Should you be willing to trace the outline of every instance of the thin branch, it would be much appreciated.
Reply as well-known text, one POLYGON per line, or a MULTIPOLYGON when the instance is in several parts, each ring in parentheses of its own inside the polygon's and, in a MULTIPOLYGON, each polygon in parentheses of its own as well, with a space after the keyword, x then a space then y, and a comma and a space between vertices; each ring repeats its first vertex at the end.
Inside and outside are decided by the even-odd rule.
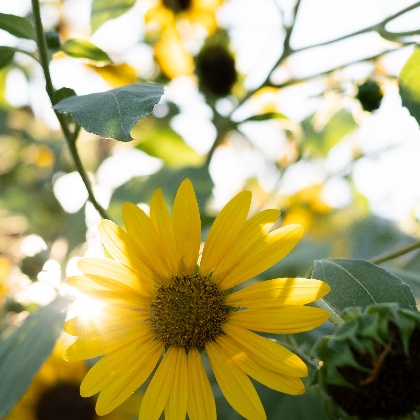
MULTIPOLYGON (((74 161, 76 168, 80 175, 84 183, 88 193, 89 199, 95 208, 100 214, 102 218, 111 219, 106 211, 96 200, 90 181, 80 158, 76 145, 76 140, 80 127, 76 126, 76 130, 72 133, 67 123, 66 118, 64 115, 54 111, 69 147, 70 152, 74 161)), ((53 104, 54 90, 49 69, 49 63, 48 50, 41 19, 40 6, 39 0, 32 0, 32 8, 34 19, 38 50, 41 64, 46 82, 46 91, 53 104)))
POLYGON ((400 247, 393 251, 387 253, 375 258, 371 259, 371 262, 375 264, 379 264, 399 257, 408 253, 415 250, 420 249, 420 240, 416 240, 418 241, 415 241, 400 247))

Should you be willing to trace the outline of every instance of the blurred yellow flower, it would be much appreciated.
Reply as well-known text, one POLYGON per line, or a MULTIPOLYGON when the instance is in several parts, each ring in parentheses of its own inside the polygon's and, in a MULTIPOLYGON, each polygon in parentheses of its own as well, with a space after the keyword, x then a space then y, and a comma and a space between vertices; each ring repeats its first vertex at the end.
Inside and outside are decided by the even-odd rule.
MULTIPOLYGON (((33 379, 31 385, 23 396, 4 420, 91 420, 100 420, 95 413, 95 398, 84 399, 80 395, 79 389, 83 378, 89 370, 84 362, 68 362, 63 360, 64 344, 59 340, 52 353, 46 360, 41 368, 33 379)), ((101 418, 103 420, 127 420, 132 419, 138 409, 142 397, 140 394, 136 394, 112 414, 101 418)))
POLYGON ((88 359, 104 355, 90 370, 81 384, 81 395, 87 397, 100 393, 96 407, 97 414, 104 415, 115 409, 143 384, 156 368, 140 406, 139 419, 157 420, 164 410, 166 418, 216 419, 215 399, 201 359, 207 355, 217 381, 226 399, 237 412, 247 418, 266 419, 263 406, 249 376, 275 390, 294 395, 303 394, 305 389, 301 377, 307 376, 307 367, 300 358, 287 349, 252 331, 285 334, 307 331, 320 325, 329 317, 326 311, 304 305, 324 296, 330 287, 317 279, 280 278, 259 282, 233 293, 232 289, 271 267, 291 251, 304 232, 300 225, 292 225, 270 230, 280 215, 276 209, 265 210, 246 220, 251 202, 251 192, 240 192, 223 208, 209 231, 204 248, 201 253, 201 224, 199 210, 193 186, 188 179, 182 182, 175 197, 172 218, 164 202, 161 190, 155 192, 150 203, 150 217, 134 204, 126 203, 123 212, 126 232, 109 220, 101 221, 100 231, 103 242, 113 259, 86 258, 79 261, 79 267, 84 274, 68 278, 66 282, 102 303, 98 314, 89 318, 77 315, 66 322, 65 329, 69 334, 80 337, 68 349, 65 356, 68 360, 88 359))
POLYGON ((155 25, 161 30, 171 26, 175 27, 177 20, 185 20, 192 24, 198 24, 202 26, 206 29, 208 34, 211 34, 217 28, 216 15, 216 9, 222 4, 222 0, 159 0, 158 4, 148 10, 145 17, 146 23, 155 25))

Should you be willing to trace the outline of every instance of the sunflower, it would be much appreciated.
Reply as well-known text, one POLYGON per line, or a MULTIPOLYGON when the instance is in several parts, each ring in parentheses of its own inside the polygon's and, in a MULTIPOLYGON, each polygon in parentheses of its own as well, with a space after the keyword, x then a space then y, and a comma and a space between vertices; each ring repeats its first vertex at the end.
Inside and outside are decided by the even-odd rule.
MULTIPOLYGON (((84 399, 80 396, 79 387, 88 370, 86 364, 80 361, 68 362, 62 359, 65 347, 63 340, 59 339, 52 353, 46 360, 32 381, 27 391, 3 420, 53 420, 57 419, 64 420, 100 420, 95 413, 95 398, 84 399)), ((107 420, 127 420, 132 419, 134 414, 138 411, 138 405, 142 398, 141 394, 137 393, 132 396, 112 413, 100 419, 107 420)))
POLYGON ((264 271, 288 254, 302 236, 302 229, 298 224, 270 230, 279 217, 279 210, 268 209, 246 220, 251 200, 251 192, 240 192, 222 209, 211 228, 201 254, 201 225, 198 205, 192 184, 187 178, 181 183, 175 198, 172 218, 164 202, 161 190, 155 192, 150 203, 150 217, 132 203, 126 203, 122 209, 126 232, 109 220, 102 221, 99 228, 103 243, 113 259, 85 258, 80 260, 79 267, 84 274, 67 278, 68 283, 101 302, 101 315, 88 319, 77 316, 65 322, 65 331, 79 337, 68 349, 65 356, 68 360, 86 359, 104 355, 88 372, 81 385, 81 395, 88 397, 100 392, 96 406, 97 413, 103 415, 112 411, 142 385, 155 370, 141 403, 139 415, 140 419, 158 419, 164 410, 166 418, 216 419, 216 406, 210 383, 201 358, 207 357, 221 390, 229 403, 238 413, 247 418, 265 419, 264 408, 249 376, 275 390, 294 395, 303 394, 305 389, 301 377, 307 376, 307 367, 299 357, 284 347, 254 332, 289 334, 306 331, 322 324, 329 317, 326 311, 304 305, 325 295, 330 289, 325 283, 313 279, 279 278, 255 283, 232 293, 235 287, 264 271))

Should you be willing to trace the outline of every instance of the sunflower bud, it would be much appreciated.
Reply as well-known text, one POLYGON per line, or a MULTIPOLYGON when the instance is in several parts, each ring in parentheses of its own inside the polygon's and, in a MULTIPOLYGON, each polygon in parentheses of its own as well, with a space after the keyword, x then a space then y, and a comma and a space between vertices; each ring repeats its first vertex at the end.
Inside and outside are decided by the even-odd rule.
POLYGON ((414 411, 420 404, 420 313, 400 308, 395 302, 368 306, 363 312, 358 308, 348 308, 342 316, 346 322, 339 327, 332 336, 324 337, 317 346, 317 356, 322 361, 315 375, 315 380, 327 401, 327 407, 334 417, 359 416, 363 418, 386 418, 406 415, 414 411))
POLYGON ((383 93, 381 88, 379 84, 375 81, 371 80, 368 80, 362 84, 358 86, 358 92, 356 97, 360 102, 364 110, 371 112, 379 108, 383 97, 383 93))
POLYGON ((230 94, 233 86, 237 80, 237 75, 235 67, 235 59, 229 50, 222 43, 217 43, 210 45, 205 45, 201 50, 196 58, 196 69, 199 80, 199 88, 204 92, 208 92, 216 96, 222 97, 230 94))

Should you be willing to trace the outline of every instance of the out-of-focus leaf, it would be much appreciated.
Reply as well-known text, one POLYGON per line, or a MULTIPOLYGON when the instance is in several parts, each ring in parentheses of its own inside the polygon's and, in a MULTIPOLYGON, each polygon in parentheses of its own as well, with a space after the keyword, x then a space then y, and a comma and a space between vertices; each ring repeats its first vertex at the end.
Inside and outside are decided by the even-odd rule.
POLYGON ((108 54, 98 47, 92 43, 85 39, 81 38, 71 38, 64 42, 61 46, 61 50, 65 52, 66 54, 75 58, 85 58, 94 61, 104 63, 108 63, 112 62, 112 61, 108 54))
POLYGON ((416 47, 411 55, 403 67, 398 78, 400 94, 402 101, 402 105, 406 107, 410 113, 420 125, 420 79, 419 75, 420 71, 420 47, 416 47))
POLYGON ((164 85, 148 83, 143 84, 135 84, 99 93, 95 93, 81 96, 75 96, 62 100, 53 107, 56 111, 70 113, 75 120, 87 131, 106 138, 111 138, 122 141, 128 141, 132 140, 130 132, 138 119, 152 112, 154 107, 159 101, 164 91, 164 85))
POLYGON ((21 397, 29 386, 34 376, 38 371, 45 360, 51 353, 58 337, 62 330, 66 314, 67 301, 62 298, 58 298, 46 306, 37 310, 34 314, 29 316, 20 327, 15 330, 10 336, 3 338, 0 342, 0 375, 3 384, 0 388, 0 417, 3 418, 21 397))
POLYGON ((25 18, 11 14, 0 13, 0 29, 2 29, 17 37, 21 38, 34 40, 36 39, 35 30, 33 26, 29 20, 25 18))
POLYGON ((0 69, 8 65, 13 59, 15 53, 15 49, 11 47, 4 46, 0 46, 0 69))
POLYGON ((120 16, 130 10, 134 4, 136 0, 93 0, 91 11, 91 24, 92 32, 96 31, 102 24, 111 19, 114 19, 120 16))
POLYGON ((203 163, 203 156, 201 156, 193 149, 184 142, 183 138, 168 126, 159 127, 159 120, 156 123, 137 131, 135 127, 133 130, 133 136, 137 139, 141 141, 136 147, 151 156, 157 157, 161 159, 169 166, 175 168, 186 166, 194 166, 203 163))
POLYGON ((110 64, 103 66, 89 66, 92 70, 99 74, 105 81, 115 88, 135 83, 137 79, 137 73, 135 69, 131 66, 125 63, 116 65, 114 64, 110 64))
POLYGON ((400 307, 412 310, 417 310, 415 300, 412 292, 409 286, 404 283, 397 277, 384 269, 366 261, 361 260, 339 259, 324 259, 315 261, 315 264, 312 277, 318 279, 323 280, 330 285, 331 290, 324 298, 330 305, 340 311, 349 306, 358 306, 364 309, 369 305, 377 303, 396 302, 400 304, 400 307))
POLYGON ((349 257, 355 259, 363 259, 367 260, 381 255, 396 247, 405 245, 414 239, 402 231, 393 222, 377 217, 369 216, 351 225, 345 233, 350 248, 349 257))
MULTIPOLYGON (((204 215, 207 202, 214 185, 212 181, 207 168, 203 166, 200 167, 188 167, 176 170, 165 168, 155 174, 148 177, 137 177, 133 178, 128 182, 115 190, 111 200, 109 211, 113 219, 119 221, 121 216, 121 208, 124 202, 129 201, 135 203, 143 202, 149 204, 153 193, 161 187, 164 199, 170 210, 173 204, 176 192, 179 186, 184 179, 189 178, 193 184, 201 214, 204 215)), ((202 224, 205 224, 203 217, 202 224)))
POLYGON ((240 122, 259 121, 264 121, 276 119, 287 119, 289 118, 285 115, 281 113, 274 112, 270 112, 268 113, 256 115, 249 117, 242 121, 240 122))
POLYGON ((338 143, 344 136, 354 130, 357 126, 357 125, 353 118, 351 113, 343 110, 340 110, 332 116, 328 122, 321 128, 315 127, 312 116, 302 122, 302 127, 305 134, 305 144, 317 154, 326 155, 332 147, 338 143))

